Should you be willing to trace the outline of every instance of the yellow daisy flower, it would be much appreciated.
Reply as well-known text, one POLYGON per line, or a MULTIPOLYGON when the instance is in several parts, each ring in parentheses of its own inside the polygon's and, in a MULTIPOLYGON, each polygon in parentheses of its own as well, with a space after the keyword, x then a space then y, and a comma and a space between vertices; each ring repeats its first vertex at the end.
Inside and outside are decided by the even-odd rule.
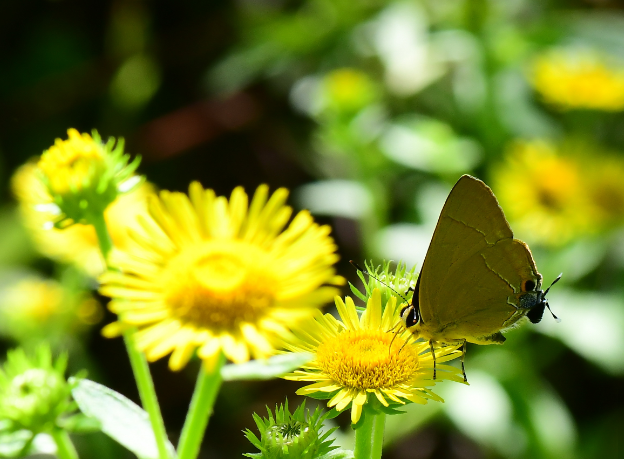
MULTIPOLYGON (((340 411, 351 405, 351 423, 357 423, 361 416, 363 407, 373 397, 386 407, 392 404, 403 404, 410 402, 425 404, 429 400, 444 401, 427 387, 434 386, 433 373, 433 362, 428 342, 414 342, 412 334, 407 330, 389 333, 400 322, 399 311, 395 296, 389 300, 382 312, 381 292, 376 288, 368 301, 366 310, 359 318, 353 300, 347 296, 345 301, 338 297, 334 298, 342 322, 328 314, 324 315, 317 311, 314 321, 305 324, 303 328, 293 330, 296 339, 284 346, 291 352, 310 352, 316 357, 301 369, 283 377, 289 380, 315 382, 298 390, 298 395, 323 394, 329 399, 328 406, 340 411)), ((462 382, 461 370, 441 363, 455 358, 461 355, 456 346, 445 346, 436 349, 436 380, 446 379, 462 382)))
POLYGON ((624 109, 624 65, 609 65, 606 57, 595 51, 571 49, 567 50, 558 49, 544 53, 535 60, 532 66, 532 83, 537 91, 541 94, 545 101, 564 110, 577 109, 591 109, 609 111, 618 111, 624 109))
POLYGON ((560 155, 556 146, 544 141, 515 142, 507 153, 505 162, 494 168, 492 176, 493 188, 508 218, 517 232, 536 241, 554 245, 563 244, 578 236, 593 232, 597 227, 591 217, 590 204, 587 200, 583 173, 574 157, 560 155))
POLYGON ((342 285, 343 279, 335 274, 333 264, 338 260, 329 227, 316 225, 307 211, 299 212, 288 225, 292 209, 286 205, 287 189, 279 189, 269 197, 267 185, 259 186, 248 206, 248 196, 240 186, 233 191, 229 201, 195 182, 190 185, 189 194, 164 191, 149 201, 149 213, 153 219, 141 218, 141 232, 133 232, 133 246, 112 254, 111 264, 120 271, 105 273, 101 278, 101 293, 111 297, 110 309, 119 315, 119 320, 103 329, 106 336, 114 336, 126 326, 138 326, 136 341, 151 362, 173 352, 168 364, 172 370, 179 370, 187 363, 196 349, 208 368, 212 367, 222 351, 234 363, 271 356, 279 336, 288 335, 287 327, 309 317, 316 308, 331 300, 338 290, 326 284, 342 285))
POLYGON ((74 223, 92 223, 93 217, 99 215, 122 193, 141 180, 133 174, 140 161, 138 157, 129 164, 129 155, 123 153, 123 138, 117 142, 112 138, 104 144, 97 132, 93 130, 93 137, 85 133, 81 134, 75 129, 68 129, 68 140, 56 139, 55 144, 43 153, 38 162, 39 176, 48 194, 46 201, 49 206, 55 205, 57 209, 57 217, 55 223, 58 227, 63 228, 74 223))
MULTIPOLYGON (((49 197, 45 186, 38 177, 39 169, 36 161, 30 161, 18 169, 12 177, 12 189, 20 205, 20 211, 25 226, 31 235, 38 250, 44 255, 60 262, 73 264, 92 277, 100 275, 105 270, 105 264, 100 251, 95 230, 92 225, 75 224, 61 230, 54 227, 52 223, 58 216, 54 208, 49 206, 49 197)), ((138 227, 136 215, 147 213, 147 197, 155 192, 153 185, 145 182, 134 189, 117 197, 104 213, 108 229, 115 248, 126 249, 130 239, 128 232, 129 227, 138 227)))

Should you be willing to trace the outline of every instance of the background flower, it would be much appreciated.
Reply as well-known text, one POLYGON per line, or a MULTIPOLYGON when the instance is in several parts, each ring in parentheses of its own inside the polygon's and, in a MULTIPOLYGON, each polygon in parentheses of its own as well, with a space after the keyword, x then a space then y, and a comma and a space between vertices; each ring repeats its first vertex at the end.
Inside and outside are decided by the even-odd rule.
POLYGON ((615 60, 595 50, 579 49, 554 49, 544 53, 535 59, 532 70, 532 82, 535 88, 546 101, 564 110, 577 109, 589 109, 611 111, 618 111, 624 109, 624 64, 609 62, 615 60))
POLYGON ((77 286, 71 286, 49 279, 42 279, 31 275, 20 279, 14 279, 9 283, 8 278, 0 291, 0 333, 15 340, 27 348, 31 348, 45 340, 54 347, 61 346, 71 340, 73 336, 84 334, 92 326, 98 323, 103 317, 102 305, 88 293, 77 286))

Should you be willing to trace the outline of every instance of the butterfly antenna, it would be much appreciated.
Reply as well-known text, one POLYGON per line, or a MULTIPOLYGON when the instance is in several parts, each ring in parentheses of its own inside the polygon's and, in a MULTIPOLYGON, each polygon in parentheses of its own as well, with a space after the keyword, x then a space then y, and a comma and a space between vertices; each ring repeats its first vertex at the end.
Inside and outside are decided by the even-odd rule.
MULTIPOLYGON (((562 272, 551 284, 546 290, 543 295, 544 298, 549 291, 551 287, 561 279, 562 275, 562 272)), ((562 320, 556 316, 552 311, 547 301, 546 300, 546 305, 548 308, 551 314, 558 324, 562 320)))
POLYGON ((383 281, 381 280, 373 274, 359 266, 355 261, 351 260, 349 262, 359 271, 365 274, 374 279, 391 290, 403 299, 404 301, 409 303, 408 299, 404 297, 404 295, 398 292, 392 287, 383 281))
POLYGON ((554 284, 556 284, 561 278, 563 273, 560 273, 558 276, 551 284, 546 290, 543 295, 543 296, 547 296, 546 295, 554 284))

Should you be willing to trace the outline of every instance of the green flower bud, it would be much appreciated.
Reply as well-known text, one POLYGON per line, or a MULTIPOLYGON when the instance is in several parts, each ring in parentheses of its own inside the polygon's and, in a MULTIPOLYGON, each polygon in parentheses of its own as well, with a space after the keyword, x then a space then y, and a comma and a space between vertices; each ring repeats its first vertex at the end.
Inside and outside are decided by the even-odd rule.
POLYGON ((53 362, 50 349, 46 346, 40 346, 32 356, 28 356, 21 347, 8 352, 7 360, 0 371, 0 419, 10 420, 16 428, 29 430, 34 433, 49 431, 56 426, 59 417, 75 409, 70 399, 71 385, 66 382, 64 375, 67 364, 67 356, 63 355, 53 362))
POLYGON ((247 439, 262 452, 245 454, 246 457, 268 459, 284 459, 289 458, 312 459, 319 458, 338 447, 332 446, 333 440, 326 440, 336 428, 331 429, 325 433, 319 432, 327 415, 318 407, 310 416, 309 410, 305 411, 305 401, 291 414, 288 408, 288 400, 284 405, 276 406, 275 417, 267 406, 268 418, 262 418, 256 414, 253 415, 261 436, 259 440, 248 428, 245 432, 247 439))
POLYGON ((412 297, 418 276, 415 270, 415 266, 408 271, 406 265, 400 262, 393 271, 391 268, 391 262, 387 261, 383 261, 381 266, 375 266, 371 263, 365 262, 365 272, 358 271, 358 275, 364 284, 365 292, 360 292, 354 285, 350 284, 351 291, 360 299, 365 302, 369 299, 374 289, 379 289, 382 296, 382 304, 386 304, 389 299, 393 296, 398 298, 399 303, 409 301, 412 297))

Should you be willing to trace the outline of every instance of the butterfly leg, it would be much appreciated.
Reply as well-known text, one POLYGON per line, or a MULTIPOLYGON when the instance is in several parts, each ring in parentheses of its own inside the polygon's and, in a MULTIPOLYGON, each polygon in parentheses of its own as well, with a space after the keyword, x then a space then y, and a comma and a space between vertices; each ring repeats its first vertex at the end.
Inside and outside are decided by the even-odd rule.
POLYGON ((464 362, 466 351, 466 344, 467 342, 465 338, 463 344, 462 348, 461 365, 461 366, 464 382, 467 383, 467 378, 465 370, 464 362))
POLYGON ((433 339, 429 341, 431 356, 432 354, 433 364, 433 378, 435 381, 436 377, 436 359, 434 347, 433 343, 433 339))

